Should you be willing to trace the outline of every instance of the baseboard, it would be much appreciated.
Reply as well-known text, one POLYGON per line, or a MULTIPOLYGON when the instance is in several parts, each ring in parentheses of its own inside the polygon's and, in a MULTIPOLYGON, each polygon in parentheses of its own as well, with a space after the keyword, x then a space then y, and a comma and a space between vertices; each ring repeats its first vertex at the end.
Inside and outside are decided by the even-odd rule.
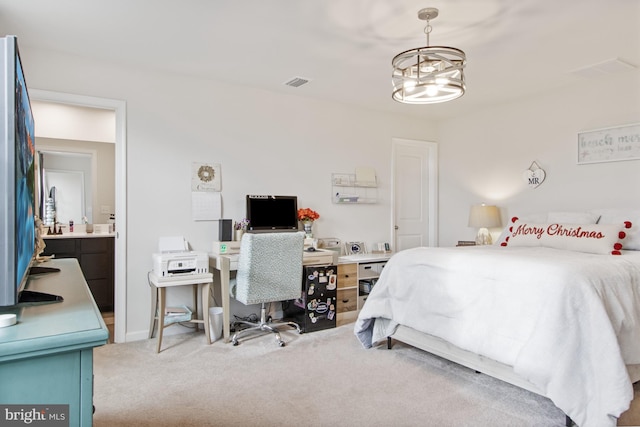
POLYGON ((133 332, 125 334, 125 342, 139 341, 140 340, 148 339, 149 335, 149 334, 148 330, 145 330, 141 331, 133 332))

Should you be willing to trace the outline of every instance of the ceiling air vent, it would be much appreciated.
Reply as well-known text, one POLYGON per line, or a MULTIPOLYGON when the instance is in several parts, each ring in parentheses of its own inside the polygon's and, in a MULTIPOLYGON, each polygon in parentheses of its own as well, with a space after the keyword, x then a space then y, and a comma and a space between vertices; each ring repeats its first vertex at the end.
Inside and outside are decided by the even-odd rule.
POLYGON ((290 86, 292 87, 296 87, 296 88, 308 83, 311 80, 300 77, 295 77, 284 83, 284 85, 290 86))

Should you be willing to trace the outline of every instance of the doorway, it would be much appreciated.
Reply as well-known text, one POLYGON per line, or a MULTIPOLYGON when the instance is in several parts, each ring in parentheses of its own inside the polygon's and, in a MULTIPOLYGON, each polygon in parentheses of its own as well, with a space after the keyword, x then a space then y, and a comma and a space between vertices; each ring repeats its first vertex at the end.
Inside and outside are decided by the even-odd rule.
POLYGON ((392 234, 396 252, 403 250, 421 246, 437 246, 437 202, 438 198, 437 189, 437 144, 432 142, 393 138, 392 143, 392 234))
POLYGON ((29 89, 31 101, 40 101, 64 105, 75 106, 114 111, 115 117, 115 216, 117 220, 117 225, 115 238, 114 323, 114 341, 117 343, 126 341, 126 241, 126 149, 126 101, 55 92, 33 89, 29 89))

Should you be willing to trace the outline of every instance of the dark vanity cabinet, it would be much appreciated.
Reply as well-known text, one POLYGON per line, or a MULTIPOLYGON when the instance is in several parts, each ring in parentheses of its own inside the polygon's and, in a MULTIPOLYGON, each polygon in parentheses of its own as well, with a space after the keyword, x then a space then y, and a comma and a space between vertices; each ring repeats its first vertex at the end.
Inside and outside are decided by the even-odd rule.
POLYGON ((110 235, 100 237, 96 236, 89 237, 65 237, 45 238, 46 247, 43 255, 55 255, 55 258, 73 258, 77 259, 96 303, 101 312, 111 312, 114 308, 114 237, 110 235))

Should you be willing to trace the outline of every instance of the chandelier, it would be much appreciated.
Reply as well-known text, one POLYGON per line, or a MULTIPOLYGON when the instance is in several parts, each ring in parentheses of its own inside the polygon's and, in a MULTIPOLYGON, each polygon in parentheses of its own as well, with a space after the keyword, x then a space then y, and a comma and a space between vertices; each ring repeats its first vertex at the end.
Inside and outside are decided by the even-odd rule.
POLYGON ((394 57, 392 61, 393 70, 392 79, 393 90, 392 98, 399 102, 409 104, 428 104, 446 102, 461 97, 465 92, 464 68, 466 64, 466 54, 461 50, 456 48, 443 46, 429 46, 429 37, 432 30, 430 21, 438 16, 438 8, 425 8, 418 11, 418 18, 425 21, 426 46, 404 51, 394 57))

